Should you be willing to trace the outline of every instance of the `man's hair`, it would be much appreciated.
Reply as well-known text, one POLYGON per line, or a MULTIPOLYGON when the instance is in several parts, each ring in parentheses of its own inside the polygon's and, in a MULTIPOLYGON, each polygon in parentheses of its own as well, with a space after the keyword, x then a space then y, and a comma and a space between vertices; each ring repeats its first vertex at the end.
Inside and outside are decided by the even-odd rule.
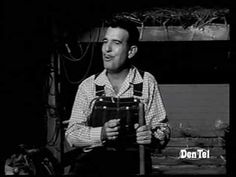
POLYGON ((109 27, 115 28, 118 27, 125 30, 129 33, 129 37, 127 42, 128 42, 129 45, 138 45, 139 39, 139 31, 137 27, 134 23, 134 22, 131 21, 127 19, 123 18, 113 18, 107 22, 106 26, 109 27))

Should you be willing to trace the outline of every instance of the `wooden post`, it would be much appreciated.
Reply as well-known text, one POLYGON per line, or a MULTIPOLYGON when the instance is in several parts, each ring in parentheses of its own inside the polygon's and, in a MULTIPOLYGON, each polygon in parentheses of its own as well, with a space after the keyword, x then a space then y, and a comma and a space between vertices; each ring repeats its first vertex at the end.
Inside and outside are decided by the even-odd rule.
MULTIPOLYGON (((47 114, 48 118, 47 123, 47 141, 50 142, 46 144, 47 147, 53 154, 60 164, 63 164, 64 144, 64 136, 62 111, 60 94, 61 92, 60 78, 59 78, 61 74, 60 63, 60 55, 56 52, 52 54, 51 59, 50 67, 54 68, 53 69, 50 74, 49 78, 49 82, 50 88, 48 95, 48 103, 51 108, 47 110, 47 114), (59 151, 57 150, 60 149, 59 151)), ((64 174, 64 168, 62 168, 60 173, 64 174)))
MULTIPOLYGON (((145 149, 144 145, 139 145, 139 158, 140 156, 139 161, 139 173, 140 175, 144 175, 145 173, 145 149)), ((143 126, 145 121, 144 120, 144 107, 143 103, 139 103, 139 126, 143 126)))

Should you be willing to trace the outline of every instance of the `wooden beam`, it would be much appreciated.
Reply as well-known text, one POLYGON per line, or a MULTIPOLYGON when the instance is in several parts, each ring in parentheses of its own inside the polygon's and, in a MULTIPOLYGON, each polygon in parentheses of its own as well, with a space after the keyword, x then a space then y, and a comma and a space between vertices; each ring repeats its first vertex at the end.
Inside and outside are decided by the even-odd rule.
MULTIPOLYGON (((144 28, 138 27, 138 28, 140 32, 140 40, 141 42, 150 41, 201 41, 222 40, 230 40, 230 34, 229 36, 230 27, 229 25, 219 24, 210 24, 212 25, 207 25, 200 27, 202 28, 197 28, 193 26, 191 26, 185 29, 181 26, 170 26, 166 27, 162 26, 148 26, 142 27, 144 28)), ((102 28, 99 27, 92 29, 83 34, 79 34, 78 38, 78 42, 101 42, 106 30, 106 28, 102 28)))

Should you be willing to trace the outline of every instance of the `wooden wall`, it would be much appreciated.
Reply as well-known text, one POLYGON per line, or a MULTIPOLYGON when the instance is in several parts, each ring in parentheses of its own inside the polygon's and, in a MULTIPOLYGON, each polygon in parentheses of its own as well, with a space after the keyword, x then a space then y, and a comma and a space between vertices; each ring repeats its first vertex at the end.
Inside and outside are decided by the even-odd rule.
POLYGON ((152 157, 154 173, 163 174, 226 174, 226 164, 225 135, 226 129, 229 124, 229 84, 173 84, 171 85, 160 85, 160 88, 168 116, 172 132, 171 134, 171 138, 166 148, 159 152, 155 152, 152 157), (210 150, 210 159, 200 159, 196 160, 180 159, 179 154, 180 150, 186 148, 191 148, 189 147, 200 148, 210 150))

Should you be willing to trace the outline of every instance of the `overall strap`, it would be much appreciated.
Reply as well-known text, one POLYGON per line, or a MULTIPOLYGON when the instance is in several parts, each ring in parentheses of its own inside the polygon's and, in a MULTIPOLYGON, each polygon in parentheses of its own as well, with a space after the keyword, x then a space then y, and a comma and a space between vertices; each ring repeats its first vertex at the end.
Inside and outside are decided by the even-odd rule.
MULTIPOLYGON (((100 86, 96 84, 95 85, 96 96, 100 96, 105 95, 105 93, 104 86, 100 86)), ((95 80, 100 73, 96 73, 98 74, 95 74, 94 80, 95 80)))
MULTIPOLYGON (((142 95, 143 85, 143 81, 142 83, 134 84, 133 90, 133 94, 134 96, 138 96, 141 97, 142 95)), ((143 79, 144 77, 144 71, 140 70, 137 71, 140 73, 140 74, 143 79)))
POLYGON ((101 96, 105 95, 104 86, 100 86, 95 84, 96 89, 95 87, 96 91, 96 96, 101 96))

